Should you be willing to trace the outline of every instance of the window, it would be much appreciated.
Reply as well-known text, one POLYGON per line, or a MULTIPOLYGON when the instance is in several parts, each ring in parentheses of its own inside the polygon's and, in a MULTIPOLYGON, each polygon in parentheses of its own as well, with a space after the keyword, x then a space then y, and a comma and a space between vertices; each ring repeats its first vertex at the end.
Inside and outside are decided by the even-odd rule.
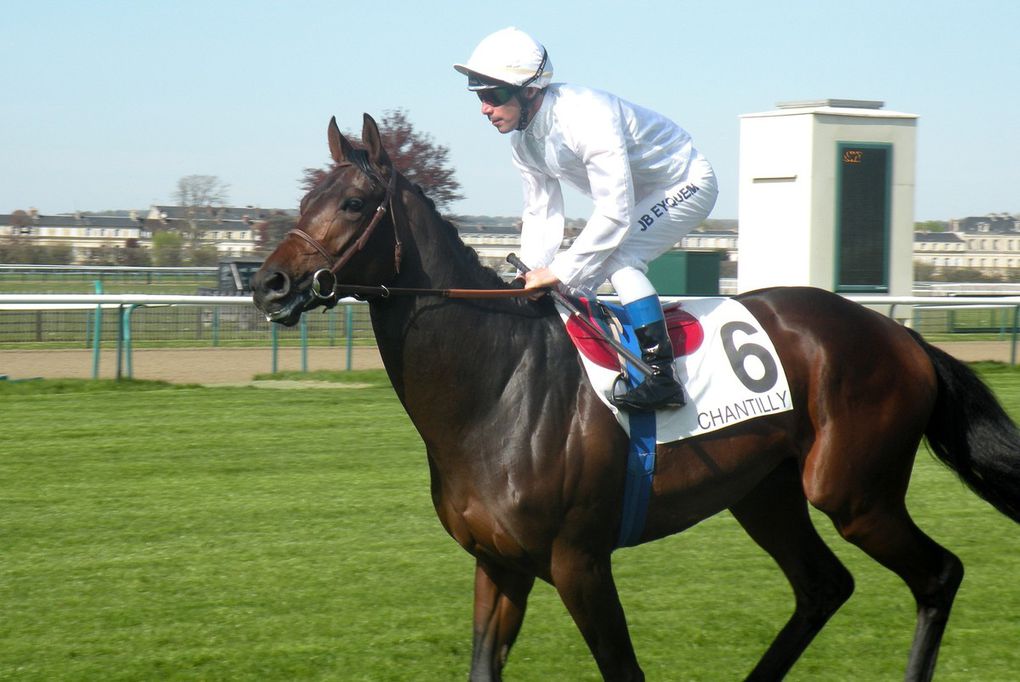
POLYGON ((887 144, 838 143, 836 200, 837 248, 836 260, 837 264, 836 291, 888 291, 889 235, 892 176, 892 146, 887 144))

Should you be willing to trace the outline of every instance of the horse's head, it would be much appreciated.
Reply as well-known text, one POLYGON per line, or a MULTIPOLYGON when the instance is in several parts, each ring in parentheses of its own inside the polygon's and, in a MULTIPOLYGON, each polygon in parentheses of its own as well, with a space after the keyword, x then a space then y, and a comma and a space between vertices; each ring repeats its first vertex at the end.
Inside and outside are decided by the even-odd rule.
POLYGON ((365 114, 362 137, 368 149, 358 150, 340 133, 334 116, 329 123, 328 140, 334 167, 301 201, 299 223, 279 244, 252 279, 253 296, 256 307, 272 321, 289 326, 296 324, 304 311, 335 304, 334 287, 337 282, 372 284, 385 284, 392 280, 398 267, 396 230, 392 215, 386 217, 394 197, 397 175, 381 143, 378 128, 374 120, 365 114))

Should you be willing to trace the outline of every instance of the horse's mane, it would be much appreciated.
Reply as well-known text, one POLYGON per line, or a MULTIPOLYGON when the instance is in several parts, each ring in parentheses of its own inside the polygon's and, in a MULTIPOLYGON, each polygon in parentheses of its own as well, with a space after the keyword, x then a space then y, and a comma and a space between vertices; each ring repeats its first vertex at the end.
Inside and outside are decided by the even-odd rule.
POLYGON ((458 263, 481 274, 485 288, 501 289, 509 287, 493 268, 487 266, 482 263, 478 254, 474 249, 464 243, 456 226, 439 212, 434 201, 426 194, 424 189, 421 185, 414 183, 412 185, 418 197, 422 199, 431 216, 441 228, 442 233, 452 244, 455 257, 458 259, 458 263))

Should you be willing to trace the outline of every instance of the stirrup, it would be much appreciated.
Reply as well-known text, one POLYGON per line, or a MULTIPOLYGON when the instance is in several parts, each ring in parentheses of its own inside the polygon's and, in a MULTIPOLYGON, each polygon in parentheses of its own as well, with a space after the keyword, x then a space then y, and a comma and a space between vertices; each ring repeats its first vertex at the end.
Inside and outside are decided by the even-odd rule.
POLYGON ((609 399, 616 407, 629 411, 653 411, 661 409, 674 409, 683 407, 686 403, 683 387, 671 374, 661 373, 656 373, 649 376, 639 385, 622 394, 617 392, 617 388, 621 386, 619 378, 614 385, 613 396, 609 399))

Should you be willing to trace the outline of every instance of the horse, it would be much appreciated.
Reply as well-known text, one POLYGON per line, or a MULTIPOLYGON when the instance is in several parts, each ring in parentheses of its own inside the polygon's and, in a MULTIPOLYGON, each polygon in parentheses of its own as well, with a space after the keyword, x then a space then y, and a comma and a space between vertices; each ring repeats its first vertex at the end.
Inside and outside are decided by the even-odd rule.
MULTIPOLYGON (((511 297, 510 288, 467 247, 425 194, 394 168, 372 117, 364 115, 363 148, 355 148, 330 120, 327 137, 334 168, 301 200, 298 224, 276 247, 252 280, 254 304, 273 322, 293 326, 307 310, 336 304, 336 292, 356 292, 367 298, 380 354, 396 394, 425 444, 435 510, 445 530, 475 559, 473 640, 470 680, 499 680, 519 631, 536 577, 553 585, 580 632, 605 680, 643 680, 613 577, 611 561, 621 523, 628 438, 609 408, 596 397, 550 298, 511 297), (461 298, 439 295, 456 287, 509 295, 497 298, 461 298)), ((747 676, 755 680, 781 679, 854 589, 853 577, 818 535, 809 518, 809 504, 828 516, 841 536, 903 579, 917 603, 916 626, 904 678, 930 680, 954 597, 964 575, 961 561, 914 525, 904 498, 921 440, 977 494, 1020 523, 1020 431, 974 372, 903 325, 829 291, 805 287, 778 287, 736 295, 770 335, 787 374, 794 410, 760 417, 676 443, 659 444, 641 544, 669 536, 727 508, 753 540, 777 562, 795 592, 793 613, 747 676)))

